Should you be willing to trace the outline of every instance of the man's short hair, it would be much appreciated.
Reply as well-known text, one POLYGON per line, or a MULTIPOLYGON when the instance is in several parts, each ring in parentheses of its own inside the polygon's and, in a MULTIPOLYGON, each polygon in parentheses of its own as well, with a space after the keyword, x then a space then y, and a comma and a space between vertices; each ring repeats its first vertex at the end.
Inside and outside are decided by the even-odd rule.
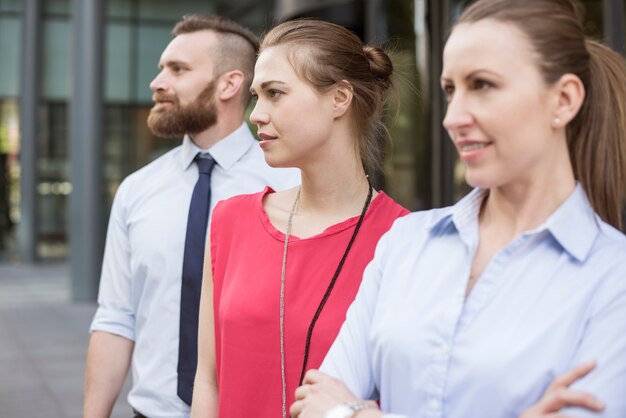
POLYGON ((248 103, 250 99, 249 90, 252 82, 255 62, 259 46, 259 39, 250 30, 227 18, 215 15, 193 14, 184 15, 171 31, 174 36, 206 30, 211 30, 218 34, 219 41, 216 46, 209 51, 212 55, 214 63, 214 77, 229 71, 238 70, 243 71, 245 78, 242 87, 242 97, 244 105, 248 103))

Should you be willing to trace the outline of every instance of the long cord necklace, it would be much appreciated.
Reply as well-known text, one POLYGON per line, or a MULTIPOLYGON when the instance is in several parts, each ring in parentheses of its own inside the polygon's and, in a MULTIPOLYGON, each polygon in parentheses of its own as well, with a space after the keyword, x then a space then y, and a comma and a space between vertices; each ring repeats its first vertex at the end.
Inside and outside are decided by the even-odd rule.
MULTIPOLYGON (((301 385, 306 371, 312 334, 315 325, 329 297, 355 239, 359 231, 372 198, 373 189, 368 177, 368 194, 364 205, 350 240, 334 274, 330 282, 311 322, 308 329, 303 362, 299 383, 301 385)), ((283 418, 287 418, 287 408, 285 358, 284 344, 285 340, 284 335, 285 334, 284 323, 285 289, 286 267, 288 243, 291 233, 293 217, 296 208, 300 198, 301 186, 298 191, 288 218, 287 228, 284 243, 281 274, 280 299, 280 342, 281 364, 282 394, 282 414, 283 418)))
POLYGON ((281 274, 280 297, 280 343, 281 365, 282 391, 282 417, 287 418, 286 402, 287 398, 286 393, 286 383, 285 370, 284 331, 285 333, 284 324, 285 286, 286 266, 288 243, 291 233, 293 216, 300 198, 301 186, 300 186, 297 193, 293 206, 289 214, 284 244, 281 274))

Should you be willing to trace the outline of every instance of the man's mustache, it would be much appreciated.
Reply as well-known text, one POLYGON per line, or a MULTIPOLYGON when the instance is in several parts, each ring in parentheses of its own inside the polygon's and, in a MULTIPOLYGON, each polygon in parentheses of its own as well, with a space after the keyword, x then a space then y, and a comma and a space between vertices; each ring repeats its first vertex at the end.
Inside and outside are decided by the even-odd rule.
POLYGON ((155 103, 164 102, 170 102, 174 104, 178 104, 178 98, 174 95, 169 95, 165 93, 157 93, 159 92, 152 94, 152 99, 155 103))

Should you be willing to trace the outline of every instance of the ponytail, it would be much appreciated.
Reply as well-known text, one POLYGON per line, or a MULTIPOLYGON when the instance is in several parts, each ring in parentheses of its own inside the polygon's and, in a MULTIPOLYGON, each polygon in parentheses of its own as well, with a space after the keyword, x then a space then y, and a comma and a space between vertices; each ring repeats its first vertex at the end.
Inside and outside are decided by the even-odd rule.
POLYGON ((596 41, 586 40, 586 47, 590 55, 589 70, 585 81, 586 97, 578 116, 568 125, 567 131, 568 145, 575 176, 584 188, 594 210, 606 222, 619 229, 622 227, 622 211, 626 196, 626 65, 623 58, 616 52, 596 41))

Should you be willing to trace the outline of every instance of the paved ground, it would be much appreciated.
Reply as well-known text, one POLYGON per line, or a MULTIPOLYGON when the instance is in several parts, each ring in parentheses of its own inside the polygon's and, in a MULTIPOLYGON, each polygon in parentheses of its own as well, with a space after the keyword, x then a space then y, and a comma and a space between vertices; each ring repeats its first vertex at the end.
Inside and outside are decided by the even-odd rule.
MULTIPOLYGON (((82 416, 82 391, 85 357, 88 338, 88 328, 95 310, 95 303, 72 303, 70 299, 68 267, 63 264, 35 266, 14 266, 0 264, 0 417, 23 418, 77 418, 82 416)), ((128 382, 112 414, 113 418, 127 418, 131 416, 130 407, 126 401, 128 382)))

